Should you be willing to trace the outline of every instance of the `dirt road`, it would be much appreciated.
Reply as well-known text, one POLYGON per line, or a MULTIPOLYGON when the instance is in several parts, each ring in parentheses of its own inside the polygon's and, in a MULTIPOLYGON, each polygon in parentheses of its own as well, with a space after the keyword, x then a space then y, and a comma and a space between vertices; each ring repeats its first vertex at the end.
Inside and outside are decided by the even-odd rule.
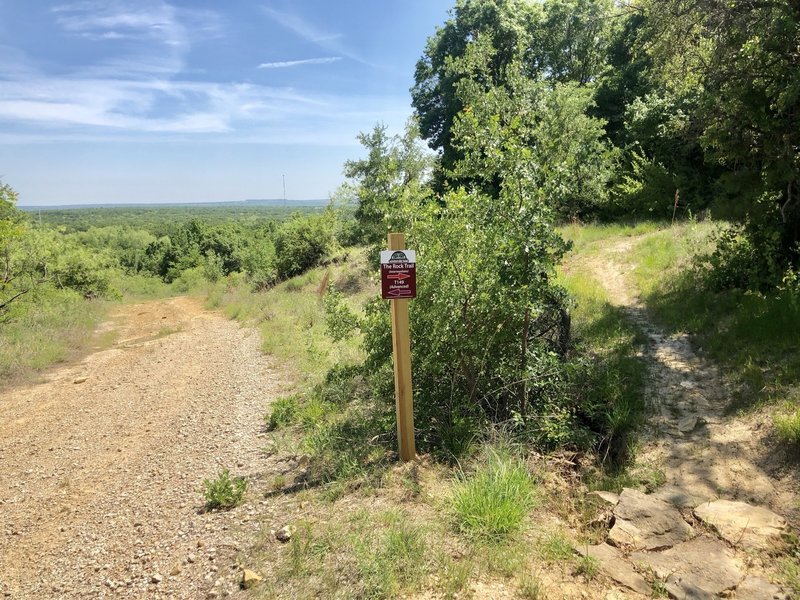
POLYGON ((185 297, 122 307, 104 327, 118 330, 114 346, 86 357, 85 361, 50 372, 43 383, 0 393, 0 596, 15 598, 200 598, 224 596, 237 572, 233 560, 241 541, 262 526, 253 515, 264 501, 253 500, 225 514, 203 514, 202 482, 227 466, 233 475, 246 475, 257 481, 263 471, 265 437, 262 418, 269 403, 286 386, 260 351, 258 332, 243 329, 222 315, 204 310, 198 301, 185 297))

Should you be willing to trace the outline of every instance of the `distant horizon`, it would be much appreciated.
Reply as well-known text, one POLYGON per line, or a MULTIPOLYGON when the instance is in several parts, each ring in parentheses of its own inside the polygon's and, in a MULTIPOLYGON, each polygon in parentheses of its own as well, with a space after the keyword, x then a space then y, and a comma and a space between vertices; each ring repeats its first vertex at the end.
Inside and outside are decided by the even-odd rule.
POLYGON ((262 199, 225 200, 169 201, 146 201, 136 202, 128 201, 112 202, 93 202, 66 204, 30 204, 18 203, 17 207, 22 210, 51 209, 102 208, 109 208, 118 207, 122 208, 137 207, 151 207, 190 206, 201 205, 205 206, 216 205, 243 204, 257 205, 286 206, 298 205, 307 206, 325 206, 330 202, 330 198, 287 199, 277 198, 266 198, 262 199))

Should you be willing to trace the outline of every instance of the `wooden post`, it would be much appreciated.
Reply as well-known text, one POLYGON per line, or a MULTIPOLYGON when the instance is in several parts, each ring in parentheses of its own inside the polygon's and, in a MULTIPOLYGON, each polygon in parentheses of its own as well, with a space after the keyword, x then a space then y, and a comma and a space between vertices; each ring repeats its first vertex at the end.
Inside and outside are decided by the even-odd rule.
MULTIPOLYGON (((411 368, 408 299, 394 299, 390 301, 391 313, 393 349, 398 441, 400 458, 405 462, 412 460, 416 457, 413 415, 413 402, 411 368)), ((403 233, 388 233, 388 250, 405 250, 405 237, 403 233)))

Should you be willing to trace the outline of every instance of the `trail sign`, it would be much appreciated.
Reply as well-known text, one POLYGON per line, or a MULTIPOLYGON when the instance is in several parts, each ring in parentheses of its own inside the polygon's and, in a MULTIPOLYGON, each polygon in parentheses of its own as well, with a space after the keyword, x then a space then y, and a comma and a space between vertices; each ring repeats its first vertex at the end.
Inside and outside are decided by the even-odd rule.
POLYGON ((381 277, 382 299, 408 299, 416 297, 416 252, 412 250, 387 250, 380 253, 381 265, 381 277))
POLYGON ((398 447, 400 459, 405 462, 416 458, 413 413, 413 399, 410 346, 409 311, 409 299, 416 297, 416 251, 405 250, 405 237, 403 233, 389 233, 387 239, 390 250, 381 252, 381 266, 382 296, 389 299, 391 318, 397 423, 398 447))

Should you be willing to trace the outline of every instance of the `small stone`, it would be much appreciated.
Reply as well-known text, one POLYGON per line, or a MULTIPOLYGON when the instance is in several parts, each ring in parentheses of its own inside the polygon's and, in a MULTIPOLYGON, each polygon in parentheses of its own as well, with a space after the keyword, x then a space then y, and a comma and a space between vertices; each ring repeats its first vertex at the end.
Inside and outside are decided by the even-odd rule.
POLYGON ((686 381, 681 381, 679 385, 685 389, 690 389, 688 390, 694 389, 698 386, 697 385, 696 383, 691 381, 685 380, 686 381))
POLYGON ((196 560, 196 556, 193 554, 189 554, 186 559, 188 563, 194 563, 196 560))
POLYGON ((155 573, 151 578, 151 582, 155 584, 160 584, 163 580, 163 578, 161 574, 157 573, 155 573))
POLYGON ((182 571, 182 567, 179 565, 175 565, 170 572, 170 576, 175 576, 179 575, 182 571))
POLYGON ((205 546, 205 542, 201 539, 198 539, 197 542, 197 547, 200 548, 204 547, 205 546))
POLYGON ((243 571, 241 587, 244 589, 250 589, 258 584, 264 579, 252 570, 244 569, 243 571))
POLYGON ((74 379, 73 382, 75 384, 80 384, 86 382, 88 378, 88 377, 83 376, 85 377, 79 377, 74 379))
POLYGON ((276 539, 281 542, 285 543, 290 541, 293 534, 297 528, 291 525, 287 525, 278 530, 275 534, 276 539))
POLYGON ((681 419, 678 423, 678 430, 683 433, 690 433, 695 429, 698 424, 698 418, 695 416, 688 416, 681 419))

